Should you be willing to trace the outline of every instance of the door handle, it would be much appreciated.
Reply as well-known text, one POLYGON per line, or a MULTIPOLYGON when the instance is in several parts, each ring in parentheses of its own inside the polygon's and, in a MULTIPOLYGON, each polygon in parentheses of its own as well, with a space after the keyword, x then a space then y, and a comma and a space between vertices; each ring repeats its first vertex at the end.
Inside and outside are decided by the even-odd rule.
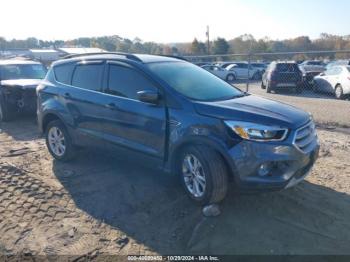
POLYGON ((64 93, 63 97, 67 98, 71 98, 71 97, 70 93, 66 92, 67 93, 64 93))

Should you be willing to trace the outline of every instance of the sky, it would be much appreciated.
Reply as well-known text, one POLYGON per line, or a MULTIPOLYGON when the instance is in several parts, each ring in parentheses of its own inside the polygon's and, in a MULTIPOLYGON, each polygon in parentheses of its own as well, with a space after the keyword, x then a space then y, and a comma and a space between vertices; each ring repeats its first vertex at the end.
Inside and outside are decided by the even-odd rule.
POLYGON ((163 43, 189 42, 196 38, 205 41, 206 26, 210 25, 210 38, 222 37, 229 39, 248 33, 259 39, 265 37, 273 39, 282 39, 291 38, 302 35, 307 35, 314 39, 324 32, 339 35, 350 35, 349 21, 350 1, 346 0, 84 0, 61 0, 57 1, 47 0, 1 0, 0 7, 0 35, 8 39, 23 39, 29 37, 34 37, 46 40, 67 40, 76 38, 109 35, 117 35, 131 39, 137 37, 145 41, 151 41, 163 43))

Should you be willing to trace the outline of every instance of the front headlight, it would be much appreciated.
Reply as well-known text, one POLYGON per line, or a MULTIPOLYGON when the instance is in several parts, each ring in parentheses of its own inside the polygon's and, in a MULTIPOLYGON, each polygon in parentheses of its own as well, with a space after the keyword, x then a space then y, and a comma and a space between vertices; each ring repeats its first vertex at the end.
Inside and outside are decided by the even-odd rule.
POLYGON ((248 122, 236 121, 225 121, 225 124, 239 136, 244 139, 258 141, 281 141, 285 139, 288 133, 288 129, 275 126, 270 126, 257 124, 248 122))

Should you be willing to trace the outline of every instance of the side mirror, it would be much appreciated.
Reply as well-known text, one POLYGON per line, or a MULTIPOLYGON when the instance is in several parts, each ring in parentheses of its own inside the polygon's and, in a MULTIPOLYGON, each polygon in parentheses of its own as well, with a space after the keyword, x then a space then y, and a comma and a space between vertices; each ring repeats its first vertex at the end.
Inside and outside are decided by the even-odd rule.
POLYGON ((160 97, 158 92, 153 90, 143 90, 145 91, 141 91, 137 92, 138 97, 139 101, 152 104, 158 104, 160 97))

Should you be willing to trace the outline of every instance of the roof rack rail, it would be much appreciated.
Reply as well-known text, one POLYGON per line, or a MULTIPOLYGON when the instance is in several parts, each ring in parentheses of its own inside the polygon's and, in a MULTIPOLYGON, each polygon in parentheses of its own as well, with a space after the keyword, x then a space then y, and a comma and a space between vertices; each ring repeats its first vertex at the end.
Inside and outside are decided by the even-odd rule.
POLYGON ((173 55, 159 55, 164 57, 175 58, 181 60, 188 61, 185 57, 173 55))
POLYGON ((79 57, 84 56, 101 55, 109 55, 107 54, 116 55, 120 55, 124 56, 129 59, 136 60, 134 61, 142 62, 142 60, 136 56, 132 54, 128 53, 120 52, 92 52, 94 53, 90 53, 74 54, 65 56, 61 59, 66 59, 79 57))

